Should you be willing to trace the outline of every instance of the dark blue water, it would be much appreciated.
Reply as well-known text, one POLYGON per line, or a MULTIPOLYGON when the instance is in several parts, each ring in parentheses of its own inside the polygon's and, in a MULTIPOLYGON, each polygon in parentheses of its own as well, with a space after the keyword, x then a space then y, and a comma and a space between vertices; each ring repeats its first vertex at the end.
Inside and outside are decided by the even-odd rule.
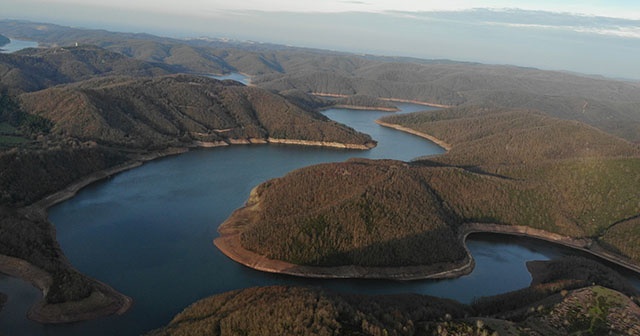
MULTIPOLYGON (((452 298, 468 303, 475 296, 492 295, 528 286, 531 279, 524 264, 528 260, 548 259, 571 251, 544 243, 503 236, 498 239, 487 236, 469 239, 468 244, 478 264, 471 275, 452 280, 403 282, 367 280, 313 280, 258 272, 232 262, 213 246, 212 241, 217 235, 216 228, 237 208, 242 206, 252 188, 268 179, 281 176, 292 170, 317 163, 343 161, 351 157, 384 158, 407 160, 428 154, 438 154, 444 152, 438 146, 421 138, 376 125, 373 121, 387 113, 381 112, 337 109, 325 111, 325 115, 369 134, 380 143, 371 151, 362 151, 283 145, 253 145, 197 150, 178 156, 157 160, 85 188, 75 197, 50 209, 49 218, 56 226, 58 239, 66 255, 80 271, 107 283, 135 300, 133 308, 125 315, 59 326, 42 326, 19 317, 21 306, 0 315, 0 331, 9 334, 18 329, 25 334, 68 335, 135 335, 164 325, 177 313, 192 302, 210 295, 241 288, 278 284, 313 285, 340 291, 371 294, 412 292, 452 298)), ((22 302, 33 302, 39 294, 17 279, 0 278, 0 291, 22 291, 22 302)), ((422 106, 401 104, 404 112, 426 109, 422 106)))

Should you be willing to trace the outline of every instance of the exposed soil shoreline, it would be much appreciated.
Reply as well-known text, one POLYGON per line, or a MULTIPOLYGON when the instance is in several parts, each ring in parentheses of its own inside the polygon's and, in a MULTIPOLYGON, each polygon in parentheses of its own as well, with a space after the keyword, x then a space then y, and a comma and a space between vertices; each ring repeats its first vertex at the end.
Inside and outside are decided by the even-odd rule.
POLYGON ((640 265, 629 259, 607 250, 598 244, 596 240, 589 238, 575 238, 525 226, 478 223, 470 223, 463 225, 462 229, 465 233, 465 237, 472 233, 491 233, 512 235, 543 240, 585 252, 623 267, 635 272, 640 273, 640 265))
MULTIPOLYGON (((413 104, 427 106, 441 108, 449 108, 454 106, 448 105, 435 103, 416 100, 403 99, 395 98, 376 98, 383 101, 404 103, 408 103, 413 104)), ((315 96, 323 97, 338 98, 347 98, 352 95, 330 93, 314 92, 309 93, 315 96)), ((366 109, 376 109, 375 107, 371 108, 367 107, 366 109)), ((349 109, 353 109, 355 107, 348 107, 349 109)), ((330 107, 333 108, 335 107, 330 107)))
MULTIPOLYGON (((0 254, 0 272, 23 279, 42 291, 44 297, 34 304, 27 316, 34 321, 45 323, 66 323, 93 319, 114 314, 123 314, 133 305, 133 299, 121 293, 94 278, 95 291, 87 298, 79 301, 56 304, 46 304, 43 299, 52 283, 52 279, 50 274, 24 260, 0 254)), ((84 187, 122 172, 141 166, 146 162, 169 156, 185 153, 194 148, 204 148, 245 144, 263 144, 268 143, 343 148, 365 150, 375 147, 375 142, 370 142, 362 145, 333 142, 281 139, 267 138, 269 139, 229 139, 227 143, 223 141, 214 143, 202 142, 194 142, 191 147, 178 147, 142 154, 128 162, 103 170, 95 172, 76 181, 57 192, 49 195, 30 205, 17 210, 31 220, 47 220, 47 209, 74 196, 84 187)), ((55 238, 55 227, 51 225, 52 234, 55 238)), ((72 267, 67 261, 62 261, 72 267)))
POLYGON ((438 145, 447 151, 449 151, 452 147, 451 145, 440 139, 426 133, 421 132, 402 126, 395 124, 384 122, 380 120, 375 120, 376 123, 382 126, 387 127, 408 133, 424 138, 438 145))
MULTIPOLYGON (((42 299, 35 303, 27 313, 28 318, 37 322, 44 323, 66 323, 92 319, 108 315, 125 313, 131 306, 134 301, 129 297, 118 292, 109 286, 92 278, 94 289, 89 297, 78 301, 68 302, 57 304, 48 304, 42 299)), ((53 280, 50 274, 43 270, 21 259, 0 255, 0 272, 23 279, 31 283, 35 287, 46 293, 52 284, 53 280)))
POLYGON ((232 214, 218 229, 220 236, 213 241, 214 245, 224 254, 234 261, 251 268, 266 272, 313 278, 360 278, 406 280, 454 278, 470 273, 476 264, 467 248, 466 257, 462 260, 446 263, 401 267, 368 267, 353 265, 330 267, 308 266, 298 265, 280 260, 275 260, 246 249, 241 245, 241 236, 244 226, 251 221, 255 213, 260 207, 260 203, 254 188, 246 206, 236 210, 232 214))
POLYGON ((323 109, 340 109, 361 110, 373 111, 390 112, 396 112, 400 111, 400 109, 396 107, 397 108, 387 107, 365 106, 353 105, 340 104, 338 105, 333 105, 323 109))
POLYGON ((636 272, 640 273, 640 266, 629 260, 605 250, 591 239, 583 238, 574 238, 524 226, 478 223, 465 223, 459 229, 459 242, 465 248, 466 256, 463 260, 447 263, 428 265, 397 267, 366 267, 354 265, 330 267, 302 266, 279 260, 275 260, 246 249, 241 245, 241 238, 242 228, 251 217, 251 212, 260 207, 258 202, 236 210, 218 229, 220 236, 214 240, 215 246, 231 259, 247 267, 266 272, 291 275, 312 278, 361 278, 403 280, 441 279, 454 278, 471 273, 475 266, 475 262, 466 244, 466 240, 469 235, 475 233, 489 233, 513 235, 543 240, 586 252, 636 272))
MULTIPOLYGON (((575 238, 524 226, 477 223, 465 223, 459 229, 460 244, 465 248, 467 256, 463 260, 446 264, 405 267, 365 267, 353 265, 347 266, 327 267, 302 266, 278 260, 274 260, 246 249, 242 246, 240 238, 243 226, 250 222, 253 212, 259 209, 259 200, 253 191, 246 206, 236 210, 218 229, 220 236, 214 240, 214 244, 226 255, 231 259, 250 268, 267 272, 314 278, 369 278, 403 280, 434 279, 452 278, 471 273, 475 265, 473 258, 466 244, 466 240, 469 234, 476 233, 490 233, 514 235, 543 240, 586 252, 636 272, 640 273, 640 265, 627 258, 613 253, 600 246, 594 239, 582 238, 575 238)), ((432 141, 448 151, 453 147, 449 144, 428 134, 395 124, 388 123, 376 120, 378 124, 416 135, 432 141)))

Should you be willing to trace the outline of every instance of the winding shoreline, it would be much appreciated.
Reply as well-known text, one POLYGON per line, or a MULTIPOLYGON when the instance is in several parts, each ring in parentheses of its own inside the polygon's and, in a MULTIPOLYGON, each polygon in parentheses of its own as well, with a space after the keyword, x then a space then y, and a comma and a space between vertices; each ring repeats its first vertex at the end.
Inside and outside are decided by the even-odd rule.
POLYGON ((269 258, 244 248, 241 243, 242 224, 238 224, 238 221, 245 223, 250 215, 242 212, 247 211, 251 212, 256 204, 252 204, 236 210, 219 228, 220 237, 214 239, 213 243, 221 252, 234 261, 253 269, 271 273, 292 275, 301 277, 331 279, 357 278, 364 279, 384 279, 408 281, 416 280, 456 278, 471 273, 475 266, 475 261, 466 243, 468 236, 474 233, 503 234, 542 240, 585 252, 640 274, 640 266, 620 256, 615 255, 599 246, 593 239, 575 238, 524 226, 483 223, 465 223, 459 227, 458 241, 466 251, 466 257, 460 261, 432 265, 393 267, 368 267, 353 265, 329 267, 303 266, 269 258))
MULTIPOLYGON (((245 206, 234 211, 230 217, 218 227, 218 231, 221 235, 213 241, 214 245, 232 260, 250 268, 267 272, 314 278, 367 278, 405 280, 432 279, 441 279, 458 277, 472 272, 475 262, 466 244, 466 240, 469 234, 476 233, 489 233, 513 235, 542 240, 585 252, 618 265, 640 274, 640 265, 627 258, 607 250, 599 245, 596 240, 587 238, 575 238, 525 226, 484 223, 464 223, 458 229, 458 238, 466 252, 466 257, 460 261, 443 264, 424 266, 398 267, 364 267, 356 265, 329 267, 303 266, 269 258, 244 248, 241 243, 242 228, 252 218, 252 213, 260 207, 258 197, 253 190, 245 206)), ((388 123, 376 120, 377 124, 419 136, 429 140, 449 151, 453 146, 428 134, 395 124, 388 123)))
POLYGON ((459 261, 429 265, 398 267, 368 267, 353 265, 329 267, 305 266, 294 264, 280 260, 275 260, 246 249, 242 246, 241 241, 242 228, 251 220, 254 214, 260 207, 260 203, 254 189, 251 193, 247 205, 234 211, 228 219, 219 226, 218 231, 221 235, 214 239, 213 243, 221 252, 234 261, 250 268, 265 272, 313 278, 335 279, 342 278, 355 278, 405 280, 438 279, 453 278, 468 274, 474 269, 475 262, 467 247, 463 244, 466 251, 466 257, 459 261))
MULTIPOLYGON (((407 103, 426 106, 441 108, 450 108, 454 106, 452 105, 441 104, 415 100, 395 98, 376 98, 383 101, 397 102, 402 103, 407 103)), ((352 95, 330 93, 314 92, 310 92, 311 95, 322 97, 337 98, 347 98, 352 95)), ((353 107, 349 107, 349 109, 354 109, 353 107)), ((375 107, 370 109, 376 109, 375 107)), ((334 107, 329 107, 332 108, 334 107)))
MULTIPOLYGON (((44 297, 52 283, 52 278, 50 274, 25 260, 0 254, 0 272, 11 276, 20 278, 30 283, 43 293, 42 298, 33 305, 28 313, 28 318, 41 323, 67 323, 93 319, 114 314, 121 315, 128 311, 134 302, 132 298, 119 292, 108 285, 94 278, 90 278, 96 288, 89 297, 79 301, 50 304, 44 303, 44 297)), ((28 206, 16 210, 29 219, 48 221, 47 212, 48 208, 73 197, 84 187, 122 172, 139 167, 147 162, 166 157, 185 153, 194 148, 207 148, 234 145, 275 143, 279 144, 328 147, 367 150, 375 147, 375 142, 368 142, 362 145, 331 142, 283 139, 267 138, 269 139, 229 139, 221 142, 211 143, 194 141, 191 146, 183 147, 171 147, 163 150, 142 154, 127 162, 99 171, 90 174, 70 184, 63 189, 51 194, 28 206)), ((50 222, 51 233, 55 238, 55 227, 50 222)), ((61 261, 75 269, 66 259, 61 261)))
POLYGON ((408 133, 424 138, 438 145, 447 151, 451 150, 452 146, 446 142, 440 139, 426 133, 421 132, 399 125, 385 122, 378 119, 374 121, 381 126, 387 127, 408 133))

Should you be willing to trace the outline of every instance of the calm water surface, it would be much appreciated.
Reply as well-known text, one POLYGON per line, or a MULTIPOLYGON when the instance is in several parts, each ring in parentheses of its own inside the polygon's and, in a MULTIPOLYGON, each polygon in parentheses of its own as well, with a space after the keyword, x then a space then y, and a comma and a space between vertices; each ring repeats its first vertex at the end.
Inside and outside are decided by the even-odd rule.
POLYGON ((34 48, 38 46, 37 42, 21 40, 11 39, 10 38, 11 42, 10 43, 3 46, 0 46, 0 52, 3 53, 12 53, 18 51, 22 49, 30 48, 34 48))
MULTIPOLYGON (((11 293, 20 290, 16 306, 10 304, 9 312, 0 314, 0 331, 11 335, 16 329, 27 334, 66 335, 136 335, 164 325, 177 313, 194 301, 213 294, 246 287, 282 284, 318 286, 344 292, 376 294, 413 292, 451 298, 467 303, 477 296, 492 295, 528 286, 531 280, 524 263, 528 260, 548 259, 571 252, 566 249, 531 240, 504 236, 474 235, 467 242, 478 264, 472 274, 454 280, 404 282, 371 280, 315 280, 257 272, 231 261, 213 246, 212 241, 218 235, 216 229, 236 208, 242 206, 252 188, 268 179, 281 176, 292 170, 317 163, 343 161, 352 157, 410 160, 419 156, 444 153, 441 148, 421 138, 379 126, 372 122, 387 113, 382 112, 335 109, 324 112, 327 116, 369 134, 380 143, 371 151, 361 151, 282 145, 253 145, 197 150, 178 156, 160 159, 85 188, 75 197, 50 209, 49 218, 56 226, 58 239, 66 255, 80 271, 107 283, 136 300, 133 308, 125 315, 59 326, 42 326, 21 317, 39 293, 19 280, 5 277, 0 278, 0 291, 11 293)), ((427 109, 423 106, 404 104, 400 108, 405 112, 427 109)))

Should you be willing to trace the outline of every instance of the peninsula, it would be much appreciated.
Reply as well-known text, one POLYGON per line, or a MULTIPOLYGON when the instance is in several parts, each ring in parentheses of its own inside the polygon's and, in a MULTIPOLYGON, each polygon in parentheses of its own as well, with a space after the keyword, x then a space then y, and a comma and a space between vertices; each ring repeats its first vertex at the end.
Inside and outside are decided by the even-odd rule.
POLYGON ((255 188, 245 206, 233 213, 220 227, 221 236, 214 243, 232 259, 259 270, 313 277, 370 277, 408 279, 457 276, 469 272, 473 266, 472 258, 465 249, 464 239, 469 232, 498 232, 540 238, 590 252, 640 272, 640 260, 633 258, 637 253, 630 243, 618 240, 617 226, 636 219, 639 212, 637 182, 640 172, 640 153, 638 146, 578 122, 558 120, 533 111, 476 107, 386 117, 382 122, 426 134, 432 134, 452 145, 446 154, 410 162, 358 160, 303 168, 280 178, 268 181, 255 188), (501 127, 515 122, 519 126, 501 127))

